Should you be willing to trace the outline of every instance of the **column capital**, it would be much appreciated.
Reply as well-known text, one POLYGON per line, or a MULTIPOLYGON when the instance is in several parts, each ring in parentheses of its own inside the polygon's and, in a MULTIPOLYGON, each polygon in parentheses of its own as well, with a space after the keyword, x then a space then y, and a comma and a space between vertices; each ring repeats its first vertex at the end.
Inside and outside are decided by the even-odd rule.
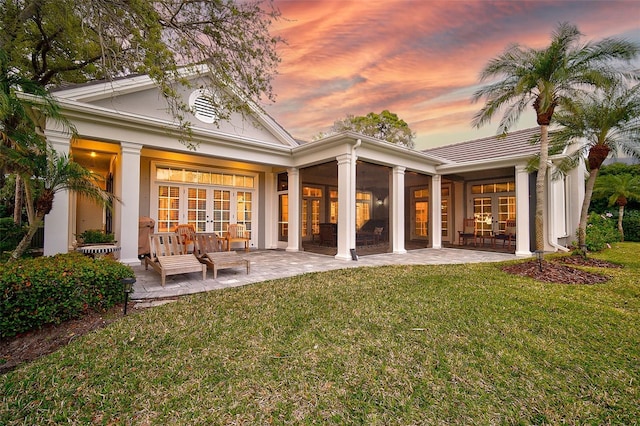
POLYGON ((52 145, 56 151, 63 152, 68 152, 71 144, 72 136, 70 132, 65 131, 45 129, 45 137, 48 143, 52 145))
POLYGON ((346 153, 344 154, 343 154, 336 156, 336 159, 338 163, 338 165, 349 163, 351 163, 352 160, 354 156, 350 153, 346 153))
POLYGON ((52 139, 57 139, 70 141, 71 140, 73 136, 71 132, 66 130, 49 129, 45 129, 44 132, 45 136, 47 140, 52 139))
POLYGON ((125 153, 130 154, 134 154, 139 155, 143 145, 142 144, 127 142, 120 142, 122 152, 125 153))

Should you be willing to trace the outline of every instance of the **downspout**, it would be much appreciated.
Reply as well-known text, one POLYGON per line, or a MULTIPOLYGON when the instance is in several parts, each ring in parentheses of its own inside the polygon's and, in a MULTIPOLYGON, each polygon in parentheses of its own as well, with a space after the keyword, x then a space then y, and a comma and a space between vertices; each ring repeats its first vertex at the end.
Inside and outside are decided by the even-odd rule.
POLYGON ((554 240, 552 233, 552 228, 553 223, 549 223, 548 243, 557 250, 565 252, 569 252, 571 250, 570 249, 561 245, 557 244, 554 240))
POLYGON ((357 148, 361 145, 362 141, 361 139, 357 139, 356 143, 352 148, 352 155, 357 159, 356 153, 355 153, 357 148))

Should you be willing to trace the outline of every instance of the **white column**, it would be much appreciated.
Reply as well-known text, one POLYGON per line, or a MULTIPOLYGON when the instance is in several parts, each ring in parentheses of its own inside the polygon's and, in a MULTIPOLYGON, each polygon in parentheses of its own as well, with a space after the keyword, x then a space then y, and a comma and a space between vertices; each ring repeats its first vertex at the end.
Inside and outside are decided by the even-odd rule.
POLYGON ((143 145, 132 143, 121 142, 121 157, 118 163, 119 179, 116 179, 115 191, 122 203, 114 202, 114 230, 121 248, 120 257, 120 262, 130 265, 140 264, 138 257, 139 208, 140 188, 140 152, 143 145))
POLYGON ((530 203, 531 197, 529 191, 529 174, 525 165, 520 165, 515 167, 516 213, 516 256, 531 256, 530 245, 530 226, 534 226, 534 222, 530 219, 530 203))
POLYGON ((264 194, 264 247, 273 249, 277 248, 278 211, 277 180, 277 174, 268 172, 265 173, 264 194))
POLYGON ((337 157, 338 167, 338 210, 337 249, 336 259, 347 260, 352 260, 350 249, 355 248, 355 196, 356 190, 355 155, 349 154, 344 154, 337 157))
POLYGON ((296 252, 300 250, 300 210, 301 198, 300 173, 298 168, 289 168, 288 170, 288 245, 285 251, 296 252))
POLYGON ((442 248, 442 210, 441 206, 442 202, 441 189, 441 183, 442 179, 441 175, 433 175, 431 183, 431 200, 430 204, 431 208, 431 213, 430 234, 432 243, 430 247, 438 249, 442 248))
MULTIPOLYGON (((55 193, 52 209, 44 218, 45 225, 44 234, 44 248, 43 255, 49 256, 61 253, 65 253, 72 249, 72 242, 74 239, 70 224, 70 193, 66 190, 60 190, 55 193)), ((46 130, 45 135, 48 142, 57 153, 69 155, 70 145, 71 136, 69 133, 52 130, 46 130)))
POLYGON ((405 234, 405 222, 404 217, 405 193, 404 189, 405 183, 405 167, 395 166, 392 173, 391 194, 390 228, 391 233, 392 249, 393 253, 401 254, 406 253, 404 244, 405 234))

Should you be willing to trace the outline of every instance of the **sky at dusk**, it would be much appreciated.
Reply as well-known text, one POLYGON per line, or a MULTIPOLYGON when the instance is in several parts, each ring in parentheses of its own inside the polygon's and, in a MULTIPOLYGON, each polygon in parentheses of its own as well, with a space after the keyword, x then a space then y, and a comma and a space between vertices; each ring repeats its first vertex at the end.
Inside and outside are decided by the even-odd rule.
MULTIPOLYGON (((496 134, 499 116, 478 130, 471 127, 472 118, 482 106, 482 102, 471 103, 472 93, 480 86, 479 74, 488 61, 502 53, 509 44, 516 43, 526 47, 541 48, 548 46, 551 34, 559 22, 566 21, 575 24, 584 35, 581 42, 596 41, 606 37, 618 37, 640 43, 640 0, 523 1, 455 0, 445 1, 422 0, 274 0, 283 18, 272 27, 272 32, 283 37, 287 43, 278 49, 282 59, 274 84, 277 102, 266 106, 267 112, 296 138, 308 140, 348 114, 362 115, 387 109, 406 121, 416 133, 416 148, 422 149, 496 134)), ((532 110, 523 114, 517 128, 535 127, 535 117, 532 110)))

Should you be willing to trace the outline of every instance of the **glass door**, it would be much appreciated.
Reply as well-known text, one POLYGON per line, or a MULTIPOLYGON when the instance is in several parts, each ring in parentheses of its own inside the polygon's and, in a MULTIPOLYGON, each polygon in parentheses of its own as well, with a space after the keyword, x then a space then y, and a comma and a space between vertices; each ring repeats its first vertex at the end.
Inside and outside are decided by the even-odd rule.
POLYGON ((317 234, 319 236, 320 212, 322 193, 322 188, 303 187, 303 195, 301 207, 301 234, 303 241, 313 240, 317 234))
POLYGON ((413 240, 424 240, 428 239, 428 233, 429 203, 428 199, 429 195, 429 188, 420 188, 412 190, 411 194, 412 208, 412 223, 410 237, 413 240))
POLYGON ((158 196, 157 213, 156 228, 157 232, 172 232, 180 222, 180 187, 172 185, 160 185, 158 188, 158 196))
POLYGON ((187 187, 187 223, 193 225, 196 232, 207 232, 207 192, 206 188, 192 187, 187 187))
POLYGON ((485 236, 490 236, 492 232, 492 222, 493 218, 492 213, 492 197, 477 197, 473 199, 473 204, 474 216, 476 224, 476 233, 485 236))
POLYGON ((223 238, 226 235, 226 231, 231 218, 231 190, 214 189, 212 197, 212 207, 210 211, 210 215, 208 217, 209 226, 208 228, 209 232, 214 232, 223 238))
POLYGON ((511 219, 515 219, 516 201, 515 196, 499 196, 498 199, 498 220, 496 233, 504 233, 506 228, 506 224, 507 220, 511 219))
MULTIPOLYGON (((249 238, 251 238, 252 232, 252 213, 253 197, 253 193, 249 191, 235 191, 236 207, 236 223, 245 225, 245 229, 249 234, 249 238)), ((233 211, 232 216, 233 218, 233 211)))

